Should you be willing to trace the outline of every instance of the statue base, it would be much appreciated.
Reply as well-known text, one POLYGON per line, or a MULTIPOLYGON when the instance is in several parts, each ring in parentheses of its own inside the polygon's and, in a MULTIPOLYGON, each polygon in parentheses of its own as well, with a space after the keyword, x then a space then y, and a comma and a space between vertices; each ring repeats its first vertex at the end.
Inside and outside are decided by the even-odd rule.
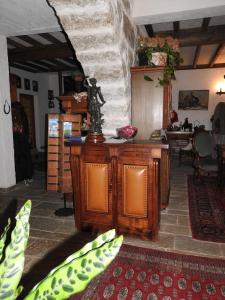
POLYGON ((92 132, 88 133, 88 134, 85 140, 86 143, 102 143, 106 140, 105 139, 102 133, 99 133, 92 132))

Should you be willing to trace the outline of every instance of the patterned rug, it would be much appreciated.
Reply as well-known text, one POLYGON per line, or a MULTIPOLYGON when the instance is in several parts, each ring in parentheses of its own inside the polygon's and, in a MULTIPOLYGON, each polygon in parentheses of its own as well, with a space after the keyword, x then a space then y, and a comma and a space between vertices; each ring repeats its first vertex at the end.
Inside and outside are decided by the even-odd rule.
POLYGON ((193 182, 193 176, 188 176, 188 184, 189 206, 189 210, 192 234, 194 238, 206 241, 218 242, 225 243, 225 188, 219 188, 214 178, 210 177, 203 177, 201 184, 195 185, 193 182))
POLYGON ((225 299, 225 260, 202 258, 172 253, 156 250, 142 248, 123 245, 117 257, 102 275, 93 280, 83 293, 72 297, 71 300, 99 300, 103 299, 118 300, 170 300, 175 299, 179 300, 183 299, 188 300, 198 299, 210 300, 214 299, 219 300, 225 299))

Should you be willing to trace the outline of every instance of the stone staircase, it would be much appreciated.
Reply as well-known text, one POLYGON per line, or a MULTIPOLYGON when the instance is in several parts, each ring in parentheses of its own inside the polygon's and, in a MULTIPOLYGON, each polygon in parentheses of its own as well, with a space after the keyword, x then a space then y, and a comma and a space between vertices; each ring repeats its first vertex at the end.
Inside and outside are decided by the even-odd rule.
POLYGON ((55 10, 61 24, 75 50, 77 58, 81 63, 86 76, 97 78, 97 85, 101 87, 102 93, 106 102, 102 110, 105 122, 103 128, 104 135, 114 135, 116 128, 130 124, 130 104, 131 100, 130 91, 130 67, 135 63, 135 49, 137 32, 136 27, 132 22, 130 15, 130 4, 129 0, 50 0, 49 2, 55 10))

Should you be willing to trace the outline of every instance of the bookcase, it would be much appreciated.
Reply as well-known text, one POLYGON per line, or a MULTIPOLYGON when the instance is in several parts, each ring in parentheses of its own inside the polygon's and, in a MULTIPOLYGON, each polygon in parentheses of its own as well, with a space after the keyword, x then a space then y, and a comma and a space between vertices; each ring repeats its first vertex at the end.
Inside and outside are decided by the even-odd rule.
POLYGON ((72 193, 72 182, 71 178, 70 157, 70 148, 65 146, 64 143, 67 136, 81 136, 81 121, 82 117, 81 114, 48 114, 48 138, 47 161, 47 191, 57 191, 63 193, 72 193))

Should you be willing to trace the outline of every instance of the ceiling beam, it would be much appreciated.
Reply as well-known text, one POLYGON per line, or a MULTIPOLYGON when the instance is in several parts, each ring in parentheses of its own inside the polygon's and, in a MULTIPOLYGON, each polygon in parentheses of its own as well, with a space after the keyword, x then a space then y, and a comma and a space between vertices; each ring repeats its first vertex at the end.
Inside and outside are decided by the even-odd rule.
POLYGON ((217 59, 224 49, 225 45, 225 43, 223 43, 219 45, 215 53, 211 59, 209 63, 209 67, 211 68, 215 66, 214 65, 217 59))
MULTIPOLYGON (((225 25, 219 25, 217 26, 212 26, 208 27, 207 31, 202 31, 202 27, 196 28, 187 29, 179 30, 177 37, 179 40, 180 47, 194 46, 203 45, 222 43, 223 43, 225 34, 225 25)), ((174 32, 175 31, 164 31, 162 32, 157 32, 157 35, 160 36, 166 37, 167 36, 173 36, 174 32)))
POLYGON ((18 38, 24 41, 29 44, 33 47, 36 46, 34 47, 38 47, 45 46, 40 42, 39 42, 31 37, 27 35, 22 35, 24 36, 18 36, 18 38))
POLYGON ((9 66, 12 67, 23 70, 33 73, 37 73, 37 70, 36 70, 32 68, 27 67, 16 63, 11 63, 13 62, 9 63, 9 66))
POLYGON ((202 31, 203 32, 208 30, 208 28, 211 18, 210 17, 206 18, 203 18, 202 27, 201 25, 202 31))
POLYGON ((177 37, 180 29, 180 25, 179 21, 177 21, 173 22, 173 24, 174 34, 173 34, 175 38, 177 37))
POLYGON ((43 72, 48 71, 50 70, 43 67, 37 65, 29 61, 30 62, 24 62, 24 64, 22 65, 27 66, 33 68, 40 72, 43 72))
POLYGON ((147 32, 149 37, 154 37, 154 32, 153 28, 151 24, 147 24, 149 25, 145 25, 145 28, 147 32))
POLYGON ((15 62, 24 62, 28 60, 37 60, 46 59, 63 58, 73 56, 73 50, 72 50, 68 47, 67 43, 63 43, 59 46, 60 45, 46 45, 42 47, 28 47, 21 49, 12 49, 8 51, 9 60, 15 62))
MULTIPOLYGON (((179 66, 176 70, 191 70, 193 69, 193 65, 181 65, 183 66, 179 66)), ((198 69, 209 69, 209 64, 203 64, 201 65, 197 65, 197 66, 195 70, 198 69)), ((225 67, 225 63, 220 63, 222 64, 215 64, 214 63, 213 68, 223 68, 225 67)))
POLYGON ((193 63, 193 68, 194 70, 197 66, 198 61, 200 54, 201 50, 201 46, 197 46, 196 49, 194 58, 193 63))
POLYGON ((7 38, 7 43, 12 46, 18 48, 25 48, 27 47, 23 45, 18 42, 15 41, 10 38, 7 38))
MULTIPOLYGON (((199 45, 196 47, 195 54, 193 62, 193 69, 195 69, 197 67, 198 61, 200 54, 202 46, 200 45, 199 45)), ((201 31, 202 32, 206 32, 208 30, 208 26, 211 18, 204 18, 202 22, 201 31)))
POLYGON ((48 41, 54 44, 58 45, 62 44, 62 42, 49 33, 40 33, 39 35, 48 41))

